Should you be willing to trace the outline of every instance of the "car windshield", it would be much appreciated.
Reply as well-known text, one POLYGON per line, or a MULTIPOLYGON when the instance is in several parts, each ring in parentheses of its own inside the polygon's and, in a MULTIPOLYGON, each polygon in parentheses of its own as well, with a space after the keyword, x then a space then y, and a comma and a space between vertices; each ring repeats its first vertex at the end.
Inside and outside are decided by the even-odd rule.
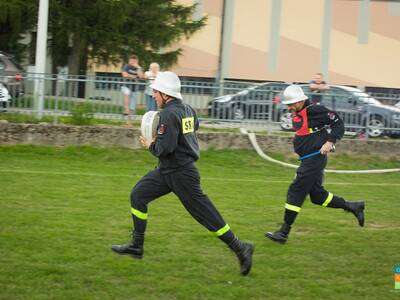
POLYGON ((243 96, 247 95, 248 94, 252 91, 257 90, 264 92, 271 91, 276 91, 274 90, 280 91, 287 87, 289 85, 284 83, 279 83, 275 86, 270 84, 262 84, 249 87, 248 88, 237 93, 236 95, 243 96))
POLYGON ((258 88, 260 87, 257 85, 255 86, 253 86, 241 91, 236 94, 242 96, 243 96, 248 94, 249 92, 258 88))
POLYGON ((237 93, 237 95, 243 96, 248 94, 250 91, 250 89, 245 89, 247 90, 243 90, 237 93))
POLYGON ((354 92, 354 96, 355 95, 358 97, 362 98, 364 103, 371 104, 382 104, 382 103, 374 98, 373 98, 369 95, 365 93, 361 92, 354 92))

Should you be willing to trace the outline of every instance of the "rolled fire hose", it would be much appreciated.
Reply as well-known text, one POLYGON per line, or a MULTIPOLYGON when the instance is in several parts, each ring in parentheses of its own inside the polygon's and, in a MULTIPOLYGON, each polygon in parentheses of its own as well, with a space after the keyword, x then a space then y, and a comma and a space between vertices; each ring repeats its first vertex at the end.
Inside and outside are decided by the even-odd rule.
POLYGON ((144 114, 142 118, 141 125, 141 132, 142 136, 148 140, 152 140, 156 137, 157 131, 157 127, 159 123, 159 119, 160 119, 158 111, 149 111, 144 114))

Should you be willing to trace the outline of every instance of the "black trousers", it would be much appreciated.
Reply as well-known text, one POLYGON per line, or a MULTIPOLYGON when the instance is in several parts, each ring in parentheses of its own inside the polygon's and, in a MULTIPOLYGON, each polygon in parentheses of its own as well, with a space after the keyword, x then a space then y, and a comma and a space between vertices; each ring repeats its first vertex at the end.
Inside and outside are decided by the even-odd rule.
POLYGON ((147 220, 148 204, 155 199, 172 192, 177 195, 181 202, 189 213, 201 224, 209 230, 213 232, 219 237, 229 231, 229 227, 225 222, 222 217, 206 194, 204 194, 200 186, 200 175, 195 165, 191 163, 170 174, 161 174, 158 168, 151 171, 146 175, 140 179, 134 187, 131 193, 131 208, 135 229, 135 233, 140 234, 145 234, 147 220))
POLYGON ((296 176, 288 190, 287 197, 287 201, 285 205, 285 223, 291 225, 294 221, 297 213, 299 213, 307 195, 310 195, 310 198, 313 203, 321 206, 335 208, 344 208, 345 202, 343 198, 334 195, 326 190, 323 185, 324 172, 327 162, 327 155, 318 155, 303 160, 296 172, 296 176))

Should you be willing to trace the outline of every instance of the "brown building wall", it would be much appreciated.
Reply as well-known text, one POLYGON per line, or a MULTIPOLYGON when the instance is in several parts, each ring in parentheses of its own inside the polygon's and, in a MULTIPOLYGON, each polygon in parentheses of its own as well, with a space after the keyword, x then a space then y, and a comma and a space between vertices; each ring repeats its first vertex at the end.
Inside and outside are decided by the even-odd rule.
MULTIPOLYGON (((230 56, 227 78, 267 81, 271 80, 305 82, 309 81, 313 74, 322 70, 321 63, 325 1, 319 0, 289 0, 281 1, 280 28, 271 28, 271 21, 273 10, 273 0, 233 0, 232 42, 228 45, 230 56), (270 52, 271 34, 275 30, 279 30, 278 53, 275 59, 276 69, 272 70, 268 64, 270 52)), ((326 75, 330 83, 364 86, 400 87, 400 77, 396 73, 400 68, 400 16, 392 15, 387 1, 370 1, 368 42, 360 43, 358 38, 361 1, 332 0, 332 22, 330 32, 330 47, 328 51, 328 71, 326 75)), ((183 53, 178 62, 172 69, 181 76, 216 77, 218 73, 221 41, 221 28, 223 12, 223 0, 202 0, 203 14, 208 16, 208 25, 188 40, 183 40, 172 48, 182 47, 183 53)), ((120 71, 119 67, 101 67, 103 69, 120 71)), ((193 0, 178 0, 184 4, 193 4, 193 0)))

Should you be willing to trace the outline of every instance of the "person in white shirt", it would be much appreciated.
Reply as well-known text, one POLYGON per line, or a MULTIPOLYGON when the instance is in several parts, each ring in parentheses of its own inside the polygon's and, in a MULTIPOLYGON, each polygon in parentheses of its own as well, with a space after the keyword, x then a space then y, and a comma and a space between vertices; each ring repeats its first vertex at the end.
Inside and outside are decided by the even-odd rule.
POLYGON ((145 78, 148 80, 145 92, 146 96, 146 103, 147 111, 157 111, 157 105, 155 100, 153 96, 153 91, 151 87, 150 86, 154 81, 157 75, 160 70, 160 67, 158 63, 154 62, 150 64, 149 70, 145 72, 145 78))

